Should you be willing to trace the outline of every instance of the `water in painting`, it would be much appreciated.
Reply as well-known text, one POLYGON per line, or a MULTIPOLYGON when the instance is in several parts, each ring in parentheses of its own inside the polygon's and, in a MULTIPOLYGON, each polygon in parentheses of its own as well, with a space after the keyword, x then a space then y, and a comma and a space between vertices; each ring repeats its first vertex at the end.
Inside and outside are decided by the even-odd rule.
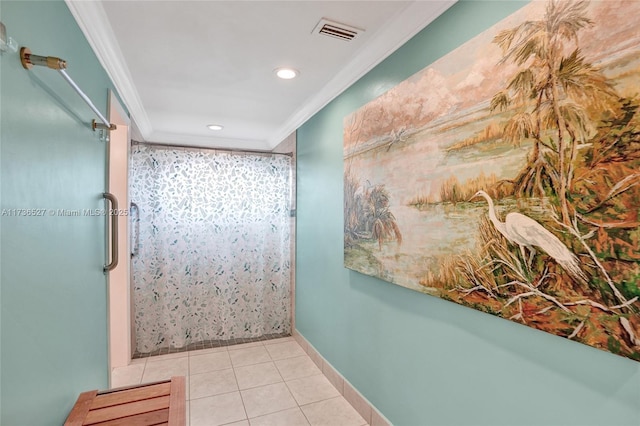
POLYGON ((628 1, 535 1, 346 117, 344 124, 344 266, 357 271, 640 361, 640 34, 637 30, 640 2, 628 1))

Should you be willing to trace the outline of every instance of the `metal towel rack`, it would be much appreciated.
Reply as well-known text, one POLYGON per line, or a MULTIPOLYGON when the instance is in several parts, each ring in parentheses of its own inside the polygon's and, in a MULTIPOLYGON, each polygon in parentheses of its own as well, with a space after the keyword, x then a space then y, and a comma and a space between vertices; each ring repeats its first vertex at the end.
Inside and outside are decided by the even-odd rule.
POLYGON ((95 106, 89 98, 78 86, 65 71, 67 64, 65 60, 56 57, 48 56, 41 56, 32 54, 29 48, 23 46, 20 50, 20 56, 22 65, 26 70, 31 69, 34 65, 47 67, 58 71, 67 82, 78 94, 84 101, 100 119, 103 123, 97 123, 94 118, 92 121, 92 127, 94 131, 97 129, 114 130, 116 129, 116 125, 109 122, 99 110, 95 106))

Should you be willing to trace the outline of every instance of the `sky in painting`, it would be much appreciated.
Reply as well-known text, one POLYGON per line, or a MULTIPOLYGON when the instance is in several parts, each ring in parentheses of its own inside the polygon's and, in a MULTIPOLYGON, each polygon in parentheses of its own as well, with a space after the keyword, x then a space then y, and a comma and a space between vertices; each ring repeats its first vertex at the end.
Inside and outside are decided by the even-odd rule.
MULTIPOLYGON (((510 64, 500 64, 502 53, 499 47, 491 41, 503 29, 511 28, 527 20, 538 20, 543 18, 548 1, 534 1, 398 85, 370 103, 345 118, 345 155, 351 153, 354 145, 387 135, 399 128, 421 128, 437 124, 442 121, 453 121, 480 107, 486 106, 494 94, 503 89, 518 67, 510 64), (357 135, 349 131, 354 116, 377 104, 385 111, 386 119, 376 119, 364 124, 364 128, 357 135)), ((640 1, 591 1, 587 13, 594 23, 592 27, 580 31, 580 49, 587 60, 597 66, 605 68, 613 61, 626 57, 632 64, 607 68, 604 73, 611 78, 616 78, 630 67, 637 70, 640 60, 638 53, 640 42, 637 20, 640 15, 640 1)), ((624 95, 638 95, 637 85, 629 86, 628 82, 620 82, 616 88, 624 95)))

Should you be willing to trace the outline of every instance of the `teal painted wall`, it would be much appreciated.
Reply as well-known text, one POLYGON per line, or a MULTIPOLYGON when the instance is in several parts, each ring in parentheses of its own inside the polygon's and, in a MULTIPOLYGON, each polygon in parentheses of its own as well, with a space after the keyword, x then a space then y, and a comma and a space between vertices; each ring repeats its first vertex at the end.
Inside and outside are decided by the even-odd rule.
POLYGON ((501 1, 464 1, 458 3, 312 118, 297 133, 298 186, 296 324, 299 331, 367 398, 395 425, 629 425, 640 426, 640 364, 632 361, 433 297, 425 295, 348 270, 343 267, 343 200, 342 121, 345 116, 520 8, 525 3, 501 1))
MULTIPOLYGON (((4 426, 23 425, 61 425, 81 391, 107 387, 106 279, 102 272, 105 255, 105 217, 59 217, 46 213, 44 217, 0 217, 1 311, 0 335, 1 411, 0 423, 4 426)), ((105 207, 100 194, 106 189, 106 145, 89 127, 93 114, 55 71, 39 67, 27 72, 20 65, 18 53, 7 52, 1 55, 0 93, 1 129, 0 137, 1 209, 94 209, 105 207)), ((63 1, 4 1, 0 2, 0 18, 7 28, 8 34, 37 54, 58 56, 67 60, 69 74, 105 115, 111 83, 63 1)))

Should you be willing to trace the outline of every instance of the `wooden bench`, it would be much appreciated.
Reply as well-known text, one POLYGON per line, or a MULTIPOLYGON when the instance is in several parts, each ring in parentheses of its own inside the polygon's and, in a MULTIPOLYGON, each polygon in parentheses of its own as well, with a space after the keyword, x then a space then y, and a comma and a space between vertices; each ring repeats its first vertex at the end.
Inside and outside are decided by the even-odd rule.
POLYGON ((128 387, 99 392, 95 390, 81 393, 64 425, 69 426, 97 425, 102 426, 113 426, 117 425, 138 426, 163 425, 174 426, 184 426, 186 422, 186 407, 185 376, 174 376, 171 380, 128 387))

